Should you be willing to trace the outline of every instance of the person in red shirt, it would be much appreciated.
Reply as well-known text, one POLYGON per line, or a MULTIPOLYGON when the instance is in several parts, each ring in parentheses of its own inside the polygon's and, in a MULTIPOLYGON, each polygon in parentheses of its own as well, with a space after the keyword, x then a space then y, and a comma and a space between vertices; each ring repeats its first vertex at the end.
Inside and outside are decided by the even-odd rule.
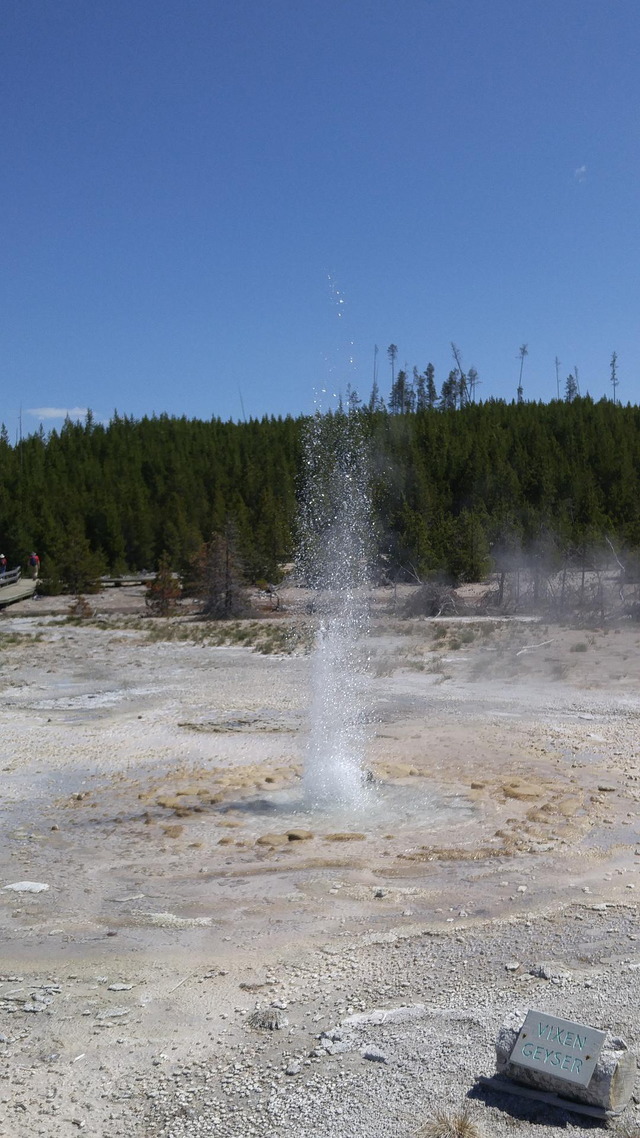
POLYGON ((36 552, 32 552, 29 556, 28 563, 31 576, 34 580, 38 578, 40 566, 40 559, 36 552))

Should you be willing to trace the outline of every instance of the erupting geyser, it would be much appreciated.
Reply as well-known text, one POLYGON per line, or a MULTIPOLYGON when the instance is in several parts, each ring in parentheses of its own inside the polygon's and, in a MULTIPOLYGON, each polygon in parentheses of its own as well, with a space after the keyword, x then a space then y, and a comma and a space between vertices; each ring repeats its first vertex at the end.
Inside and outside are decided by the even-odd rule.
POLYGON ((367 451, 359 415, 339 413, 314 416, 308 431, 305 450, 305 483, 301 515, 300 566, 306 580, 316 591, 315 609, 319 620, 311 667, 310 733, 303 779, 304 798, 308 806, 326 808, 344 807, 352 809, 363 806, 368 798, 364 766, 367 676, 365 639, 368 629, 369 573, 371 530, 370 478, 367 451))

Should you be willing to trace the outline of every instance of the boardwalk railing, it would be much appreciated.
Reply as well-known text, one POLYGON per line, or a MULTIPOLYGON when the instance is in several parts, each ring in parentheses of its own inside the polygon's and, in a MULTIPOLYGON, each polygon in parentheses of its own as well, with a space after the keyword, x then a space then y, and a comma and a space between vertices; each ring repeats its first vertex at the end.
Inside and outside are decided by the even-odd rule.
POLYGON ((21 577, 21 568, 18 567, 14 569, 0 574, 0 588, 8 585, 17 583, 21 577))

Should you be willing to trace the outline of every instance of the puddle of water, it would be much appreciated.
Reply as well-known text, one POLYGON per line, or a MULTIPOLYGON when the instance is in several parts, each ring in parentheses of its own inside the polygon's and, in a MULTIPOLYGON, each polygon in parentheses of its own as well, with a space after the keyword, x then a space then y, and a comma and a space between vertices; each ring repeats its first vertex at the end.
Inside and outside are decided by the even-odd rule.
POLYGON ((368 832, 386 827, 403 828, 429 827, 429 832, 476 820, 478 812, 476 805, 462 794, 444 794, 433 789, 395 783, 379 783, 367 788, 366 798, 361 809, 335 807, 325 810, 307 805, 300 790, 275 791, 267 795, 226 803, 223 812, 235 811, 258 818, 270 818, 282 828, 325 827, 347 830, 362 829, 368 832))

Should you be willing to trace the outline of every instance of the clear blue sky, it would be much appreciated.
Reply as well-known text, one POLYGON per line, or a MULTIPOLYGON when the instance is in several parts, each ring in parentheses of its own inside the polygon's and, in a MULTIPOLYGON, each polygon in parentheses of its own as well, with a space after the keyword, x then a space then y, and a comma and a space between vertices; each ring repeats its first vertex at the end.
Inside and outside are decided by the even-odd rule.
POLYGON ((609 357, 618 352, 621 401, 638 401, 640 242, 640 4, 633 0, 4 0, 0 6, 0 124, 2 130, 0 336, 0 417, 15 436, 20 405, 24 432, 61 425, 57 414, 161 413, 231 417, 309 412, 320 389, 344 392, 348 383, 369 396, 376 343, 383 394, 389 391, 388 344, 397 343, 399 365, 435 363, 438 387, 451 369, 450 341, 480 373, 479 396, 515 397, 519 346, 525 342, 524 397, 550 399, 556 392, 555 356, 561 358, 561 383, 577 363, 581 389, 598 398, 610 392, 609 357))

